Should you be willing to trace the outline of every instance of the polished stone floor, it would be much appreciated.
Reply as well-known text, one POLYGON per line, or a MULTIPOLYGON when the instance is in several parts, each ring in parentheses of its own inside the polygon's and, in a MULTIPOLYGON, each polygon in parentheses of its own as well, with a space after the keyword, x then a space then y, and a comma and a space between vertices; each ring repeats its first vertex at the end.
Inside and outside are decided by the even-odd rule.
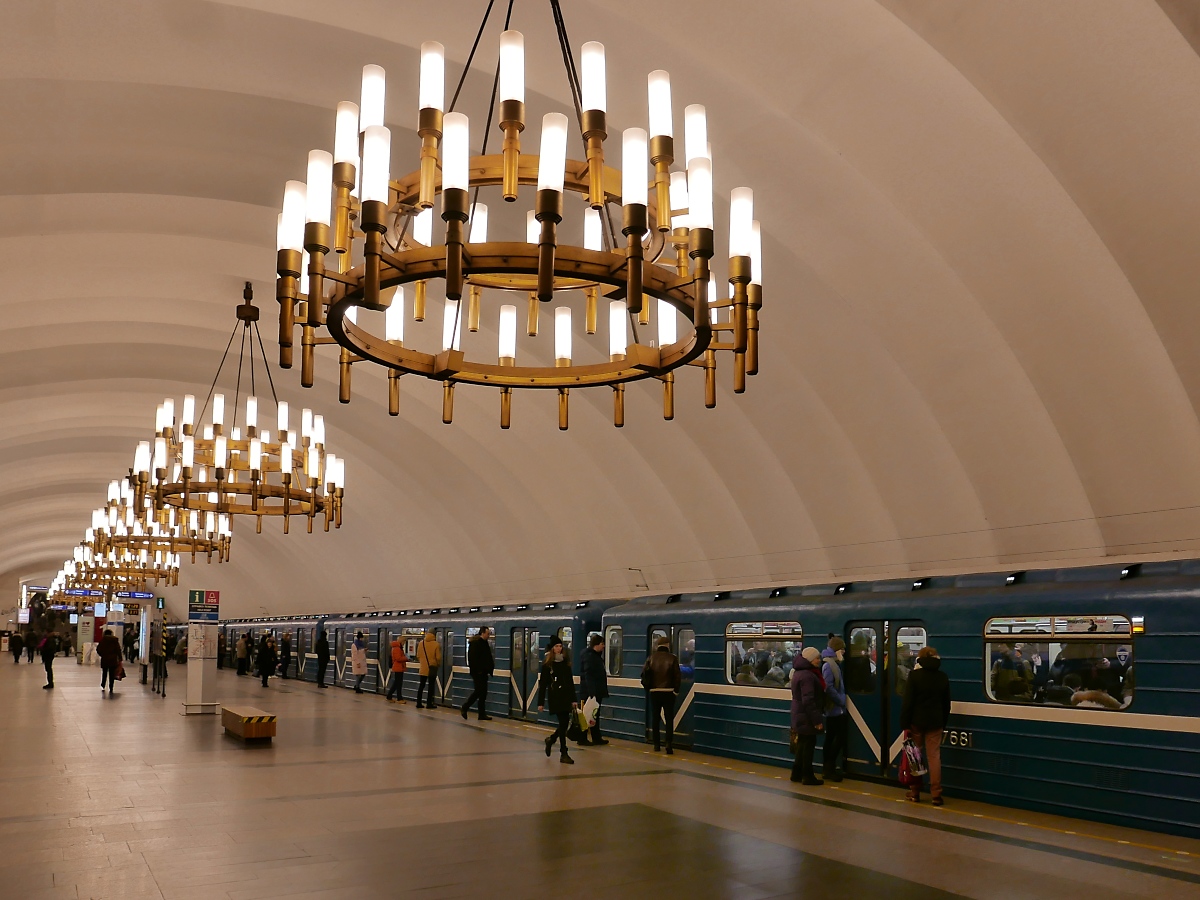
POLYGON ((985 898, 1200 897, 1200 842, 954 801, 942 809, 902 803, 899 790, 853 782, 799 789, 779 770, 686 753, 668 758, 624 742, 572 751, 578 763, 570 768, 543 756, 540 729, 502 720, 479 724, 447 711, 424 712, 339 689, 319 691, 311 684, 274 681, 269 688, 225 670, 218 677, 223 701, 254 704, 279 715, 279 735, 271 745, 246 747, 222 734, 217 718, 180 716, 186 669, 173 665, 166 701, 130 677, 112 699, 100 696, 98 670, 59 660, 54 691, 44 691, 41 665, 13 665, 4 657, 0 673, 0 898, 47 898, 344 898, 348 897, 513 898, 669 896, 747 900, 776 897, 985 898))

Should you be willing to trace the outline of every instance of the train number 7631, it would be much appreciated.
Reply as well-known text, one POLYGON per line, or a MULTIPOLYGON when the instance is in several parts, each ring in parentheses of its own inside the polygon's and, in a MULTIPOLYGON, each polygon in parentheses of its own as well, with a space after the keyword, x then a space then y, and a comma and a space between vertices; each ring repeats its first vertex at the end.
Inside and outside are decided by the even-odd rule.
POLYGON ((942 746, 951 746, 956 747, 969 748, 973 746, 973 738, 972 733, 968 731, 950 730, 943 730, 942 746))

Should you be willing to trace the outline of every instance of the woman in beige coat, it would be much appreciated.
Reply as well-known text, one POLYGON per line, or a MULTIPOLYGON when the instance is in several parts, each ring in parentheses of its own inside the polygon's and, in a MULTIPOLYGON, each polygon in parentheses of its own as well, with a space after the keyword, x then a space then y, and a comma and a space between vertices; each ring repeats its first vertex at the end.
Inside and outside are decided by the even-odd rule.
POLYGON ((416 654, 419 667, 419 679, 416 708, 434 708, 434 688, 442 660, 442 649, 432 631, 426 631, 422 642, 419 646, 416 654), (422 702, 422 692, 428 682, 428 689, 427 699, 423 707, 422 702))

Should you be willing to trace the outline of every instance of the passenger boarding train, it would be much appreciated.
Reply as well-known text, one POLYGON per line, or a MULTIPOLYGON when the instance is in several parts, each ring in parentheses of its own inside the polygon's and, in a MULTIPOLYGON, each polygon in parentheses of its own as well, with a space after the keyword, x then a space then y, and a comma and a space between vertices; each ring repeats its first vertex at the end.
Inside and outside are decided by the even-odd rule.
MULTIPOLYGON (((966 575, 600 601, 528 604, 224 622, 230 655, 238 633, 291 632, 302 678, 316 679, 315 630, 328 628, 333 659, 326 681, 352 687, 348 649, 356 631, 364 631, 372 664, 364 688, 386 691, 390 640, 399 635, 411 660, 423 631, 434 630, 445 651, 437 688, 443 705, 460 705, 472 688, 465 667, 466 642, 484 624, 493 630, 497 669, 488 698, 489 713, 536 721, 536 677, 549 635, 562 636, 578 675, 578 658, 590 633, 602 633, 611 695, 604 705, 602 727, 606 734, 646 741, 650 722, 639 674, 649 649, 664 636, 679 657, 684 679, 675 714, 676 746, 763 763, 787 766, 791 662, 807 644, 824 649, 831 634, 846 640, 843 673, 849 696, 850 777, 895 781, 901 741, 899 715, 903 691, 918 650, 934 645, 950 680, 954 706, 943 740, 944 785, 949 796, 1200 837, 1200 561, 966 575)), ((404 696, 416 696, 416 662, 405 677, 404 696)))

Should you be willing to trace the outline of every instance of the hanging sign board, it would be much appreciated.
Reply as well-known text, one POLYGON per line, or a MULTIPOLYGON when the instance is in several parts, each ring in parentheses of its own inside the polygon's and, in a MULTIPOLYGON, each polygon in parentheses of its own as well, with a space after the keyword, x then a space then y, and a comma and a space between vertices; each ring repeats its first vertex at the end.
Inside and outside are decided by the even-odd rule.
POLYGON ((215 591, 191 590, 189 594, 189 622, 214 623, 219 622, 219 592, 215 591))

